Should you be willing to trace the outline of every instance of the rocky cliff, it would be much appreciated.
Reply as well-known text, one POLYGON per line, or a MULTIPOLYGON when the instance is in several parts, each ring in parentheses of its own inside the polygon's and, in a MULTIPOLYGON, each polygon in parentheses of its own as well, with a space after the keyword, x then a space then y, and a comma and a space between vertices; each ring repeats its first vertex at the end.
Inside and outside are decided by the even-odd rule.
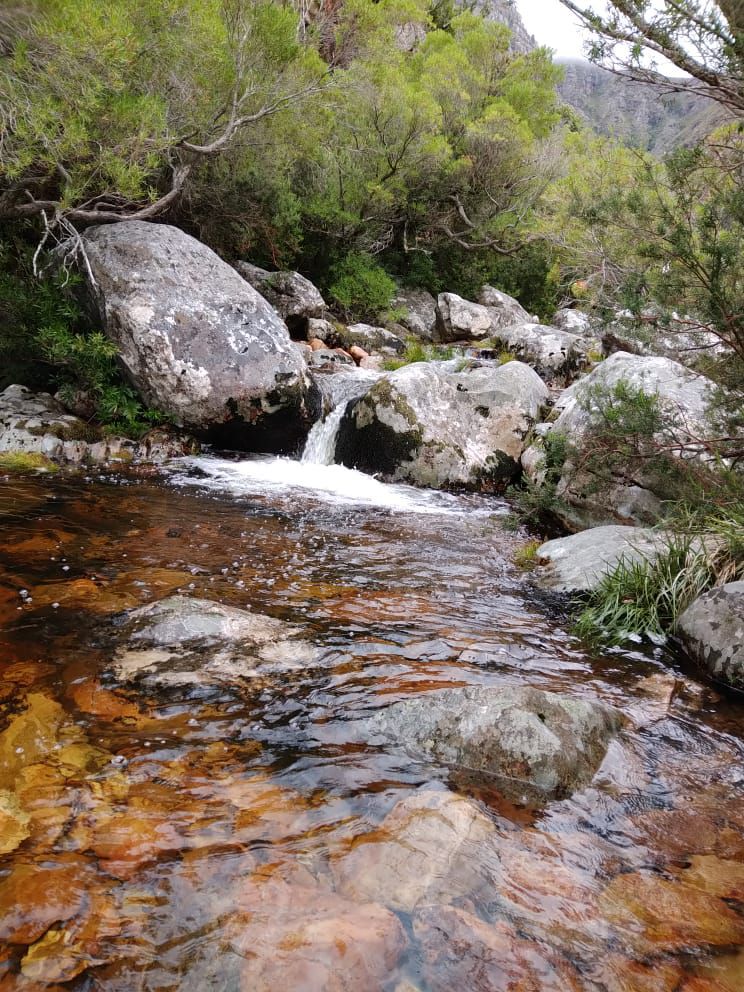
POLYGON ((657 86, 626 79, 583 60, 559 60, 565 71, 565 79, 558 89, 565 102, 575 109, 583 120, 598 133, 615 137, 627 144, 662 155, 677 147, 693 144, 724 120, 722 111, 709 101, 692 93, 665 94, 657 86))

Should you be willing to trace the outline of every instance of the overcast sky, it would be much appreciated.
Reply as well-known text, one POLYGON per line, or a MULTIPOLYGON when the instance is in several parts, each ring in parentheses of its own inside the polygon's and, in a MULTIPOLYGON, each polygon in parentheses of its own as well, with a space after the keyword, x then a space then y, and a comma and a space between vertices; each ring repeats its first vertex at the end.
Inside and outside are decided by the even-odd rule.
POLYGON ((582 57, 584 53, 582 45, 585 35, 578 25, 576 18, 557 0, 515 0, 527 29, 535 36, 539 44, 552 47, 558 56, 567 56, 582 57))

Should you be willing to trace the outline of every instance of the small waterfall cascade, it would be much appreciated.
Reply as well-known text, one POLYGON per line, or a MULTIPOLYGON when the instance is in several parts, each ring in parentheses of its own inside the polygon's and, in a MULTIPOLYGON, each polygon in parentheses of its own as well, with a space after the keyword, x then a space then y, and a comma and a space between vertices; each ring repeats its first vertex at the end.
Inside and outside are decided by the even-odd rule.
POLYGON ((318 420, 313 426, 307 438, 301 462, 322 465, 333 465, 334 459, 336 440, 341 421, 350 400, 346 400, 338 404, 324 420, 318 420))
POLYGON ((306 464, 333 465, 337 437, 342 418, 350 402, 361 397, 378 377, 379 373, 366 370, 358 370, 354 373, 336 373, 328 378, 328 387, 321 390, 331 403, 332 408, 325 418, 316 422, 308 435, 301 461, 306 464))

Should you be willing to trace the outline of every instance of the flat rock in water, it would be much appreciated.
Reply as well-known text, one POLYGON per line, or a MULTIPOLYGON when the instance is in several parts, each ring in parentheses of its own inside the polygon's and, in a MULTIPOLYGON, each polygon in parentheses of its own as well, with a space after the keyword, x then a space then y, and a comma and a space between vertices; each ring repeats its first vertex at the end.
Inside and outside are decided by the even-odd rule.
POLYGON ((621 560, 629 563, 644 560, 654 560, 668 546, 663 534, 650 528, 616 525, 608 525, 589 529, 576 534, 546 542, 537 551, 538 566, 533 575, 540 586, 558 592, 588 592, 596 588, 605 576, 613 570, 621 560))
POLYGON ((442 764, 478 784, 497 783, 500 790, 515 801, 538 805, 552 799, 566 796, 590 781, 604 758, 609 740, 619 729, 624 719, 618 711, 602 704, 528 687, 509 688, 468 687, 430 692, 392 705, 374 715, 366 725, 372 741, 395 742, 420 759, 442 764))
POLYGON ((116 653, 111 671, 117 681, 140 684, 148 688, 167 688, 236 683, 258 677, 303 670, 317 661, 318 651, 300 636, 300 627, 273 618, 206 600, 182 596, 173 596, 130 612, 124 617, 123 646, 116 653))

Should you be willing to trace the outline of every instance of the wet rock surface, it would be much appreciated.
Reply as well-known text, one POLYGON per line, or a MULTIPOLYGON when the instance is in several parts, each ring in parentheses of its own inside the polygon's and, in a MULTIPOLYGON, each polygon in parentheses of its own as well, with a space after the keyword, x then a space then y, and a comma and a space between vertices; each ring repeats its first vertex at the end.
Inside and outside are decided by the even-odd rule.
POLYGON ((619 712, 610 707, 530 688, 493 689, 469 687, 425 694, 409 701, 404 701, 382 710, 370 719, 366 729, 371 738, 403 746, 420 759, 436 762, 476 783, 497 779, 501 789, 520 801, 538 804, 552 798, 567 795, 589 782, 603 760, 609 740, 621 728, 623 720, 619 712))
POLYGON ((228 447, 278 448, 293 442, 301 432, 307 385, 302 358, 292 344, 285 323, 261 295, 231 267, 205 246, 173 226, 134 222, 87 229, 83 238, 94 282, 87 291, 107 336, 117 345, 124 369, 144 401, 188 429, 215 432, 228 447))
POLYGON ((411 364, 379 379, 362 398, 348 408, 340 426, 336 448, 336 461, 369 473, 381 472, 395 481, 406 481, 434 488, 463 487, 474 489, 502 488, 516 473, 527 433, 550 394, 535 372, 521 363, 512 362, 500 367, 484 367, 458 372, 448 363, 411 364))
POLYGON ((683 645, 692 658, 715 679, 744 692, 744 581, 729 583, 714 589, 695 600, 679 618, 677 632, 683 645))
POLYGON ((172 596, 130 612, 123 620, 120 638, 127 644, 117 651, 110 673, 117 682, 143 685, 149 688, 172 688, 237 683, 259 676, 300 671, 317 660, 317 651, 306 641, 301 639, 299 627, 269 617, 206 600, 182 596, 172 596))

